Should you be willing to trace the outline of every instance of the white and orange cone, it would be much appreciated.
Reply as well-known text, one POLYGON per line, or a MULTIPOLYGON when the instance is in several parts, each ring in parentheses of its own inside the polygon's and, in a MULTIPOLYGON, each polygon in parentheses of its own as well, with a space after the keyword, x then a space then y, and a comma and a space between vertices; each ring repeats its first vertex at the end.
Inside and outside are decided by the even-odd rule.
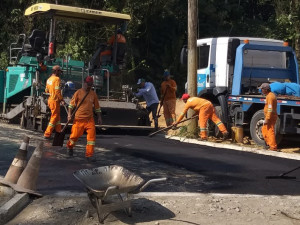
POLYGON ((41 141, 36 148, 33 153, 27 165, 19 178, 17 182, 17 186, 28 190, 35 191, 36 189, 36 184, 39 172, 40 165, 40 161, 42 157, 43 149, 43 142, 41 141))
POLYGON ((23 142, 22 142, 18 152, 15 157, 10 166, 4 178, 5 180, 15 184, 18 180, 23 171, 26 166, 27 162, 27 150, 29 143, 29 139, 31 139, 27 136, 26 135, 23 139, 23 142))

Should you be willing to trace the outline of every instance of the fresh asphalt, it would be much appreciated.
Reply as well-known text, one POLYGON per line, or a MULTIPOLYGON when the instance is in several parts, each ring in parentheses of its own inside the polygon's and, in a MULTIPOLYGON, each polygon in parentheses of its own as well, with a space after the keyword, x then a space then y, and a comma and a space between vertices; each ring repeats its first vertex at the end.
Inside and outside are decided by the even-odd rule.
POLYGON ((284 176, 295 176, 297 179, 266 179, 266 176, 276 176, 300 166, 300 161, 239 151, 227 149, 217 148, 194 144, 184 143, 174 140, 170 140, 160 136, 156 136, 152 138, 143 136, 101 136, 100 141, 101 145, 106 148, 120 153, 127 154, 177 166, 193 171, 205 176, 205 182, 210 182, 214 185, 210 185, 208 189, 203 190, 203 192, 218 193, 243 194, 274 195, 300 195, 300 169, 284 176))
MULTIPOLYGON (((266 179, 266 176, 276 176, 300 166, 300 161, 271 156, 262 155, 253 153, 219 148, 215 148, 202 145, 183 143, 179 141, 167 139, 162 136, 158 135, 154 137, 127 135, 97 135, 96 146, 109 150, 107 153, 110 158, 110 164, 122 164, 122 156, 129 155, 134 157, 131 163, 137 170, 145 166, 151 167, 151 163, 146 165, 140 160, 141 158, 157 161, 152 163, 154 168, 158 165, 156 162, 163 163, 178 169, 183 168, 205 178, 196 182, 189 182, 188 176, 184 178, 178 186, 184 185, 186 191, 208 193, 248 194, 267 195, 300 195, 300 169, 286 175, 289 176, 295 176, 297 179, 266 179), (201 186, 201 189, 194 186, 201 186)), ((84 168, 92 168, 98 166, 97 162, 93 164, 85 162, 83 154, 76 156, 72 159, 67 158, 64 149, 56 148, 49 151, 51 143, 45 141, 45 147, 44 156, 41 161, 40 166, 40 170, 37 187, 38 191, 44 194, 62 191, 79 192, 83 192, 83 185, 74 178, 72 174, 76 170, 84 168)), ((19 144, 5 137, 0 140, 0 175, 4 176, 18 150, 19 144)), ((146 191, 168 191, 168 185, 163 185, 148 189, 146 191)), ((24 131, 15 129, 14 134, 20 139, 24 135, 24 131)), ((13 130, 2 128, 0 132, 2 137, 13 130)), ((29 155, 35 149, 31 145, 29 149, 29 155)), ((36 134, 30 133, 31 136, 35 137, 42 134, 36 134)), ((171 173, 169 184, 173 182, 171 173)), ((106 164, 102 158, 101 165, 106 164)), ((84 137, 82 142, 84 147, 85 142, 84 137)))

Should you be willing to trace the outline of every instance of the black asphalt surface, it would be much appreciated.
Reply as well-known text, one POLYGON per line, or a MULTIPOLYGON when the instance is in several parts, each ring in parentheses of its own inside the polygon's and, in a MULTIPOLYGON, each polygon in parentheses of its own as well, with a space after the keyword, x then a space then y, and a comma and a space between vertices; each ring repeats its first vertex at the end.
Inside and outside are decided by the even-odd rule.
POLYGON ((296 176, 296 179, 266 179, 266 176, 276 176, 300 166, 300 161, 275 157, 227 149, 216 148, 200 145, 184 143, 174 140, 166 139, 163 137, 156 136, 152 138, 140 136, 101 136, 101 146, 124 154, 129 154, 137 157, 141 157, 185 168, 205 176, 205 182, 211 182, 215 185, 210 185, 208 189, 203 190, 203 192, 219 193, 242 194, 277 195, 300 195, 300 169, 285 176, 296 176))
MULTIPOLYGON (((300 166, 300 161, 233 150, 209 147, 201 145, 190 144, 168 139, 158 135, 154 137, 126 135, 122 135, 97 135, 96 146, 104 148, 109 151, 95 151, 98 158, 97 163, 89 163, 85 161, 84 156, 85 137, 81 138, 75 151, 75 158, 67 158, 65 149, 51 147, 51 142, 45 142, 44 155, 41 161, 37 189, 42 194, 52 193, 62 191, 84 191, 84 187, 72 174, 76 169, 91 168, 108 165, 118 164, 148 179, 165 176, 169 178, 168 182, 150 186, 147 191, 175 191, 210 193, 248 194, 269 195, 300 195, 300 168, 286 176, 296 176, 296 179, 265 179, 266 176, 275 176, 300 166)), ((0 143, 0 175, 4 176, 18 150, 19 145, 16 140, 22 140, 23 135, 28 133, 31 137, 28 155, 32 154, 38 136, 40 140, 41 134, 17 129, 1 127, 0 132, 1 136, 0 143), (13 135, 14 140, 10 140, 13 135)))

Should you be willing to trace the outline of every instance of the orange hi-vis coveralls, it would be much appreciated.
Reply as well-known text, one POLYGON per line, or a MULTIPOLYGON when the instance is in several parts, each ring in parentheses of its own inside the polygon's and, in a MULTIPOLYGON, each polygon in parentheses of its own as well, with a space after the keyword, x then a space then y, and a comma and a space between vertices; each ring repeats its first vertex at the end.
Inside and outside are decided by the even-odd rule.
MULTIPOLYGON (((87 141, 85 157, 89 157, 93 156, 96 137, 96 133, 93 112, 93 107, 95 108, 95 112, 101 112, 100 107, 96 93, 90 89, 89 93, 75 114, 75 118, 74 119, 70 137, 67 143, 67 148, 72 150, 79 137, 83 135, 84 131, 88 132, 87 133, 87 141)), ((85 89, 81 88, 75 92, 73 96, 69 105, 69 108, 74 109, 81 101, 84 97, 86 93, 85 89)))
MULTIPOLYGON (((117 34, 117 43, 126 43, 126 37, 125 39, 124 35, 121 34, 117 34)), ((115 40, 115 35, 112 35, 108 41, 108 45, 109 45, 113 46, 113 44, 115 40)))
POLYGON ((170 126, 175 120, 176 122, 176 116, 175 112, 176 106, 176 95, 177 85, 175 81, 171 79, 168 80, 164 81, 163 81, 161 85, 161 100, 164 96, 163 103, 164 115, 167 127, 168 126, 170 126))
POLYGON ((275 135, 275 126, 277 119, 278 115, 277 114, 277 99, 274 93, 270 92, 266 95, 266 100, 264 110, 265 120, 268 120, 268 123, 263 125, 262 129, 262 133, 265 141, 266 143, 270 148, 270 150, 277 150, 277 145, 275 135))
POLYGON ((44 134, 45 137, 50 137, 54 128, 56 132, 61 132, 60 112, 60 103, 63 99, 60 88, 60 78, 55 75, 53 75, 47 80, 46 85, 45 93, 50 93, 50 96, 48 100, 48 105, 51 111, 51 117, 47 128, 44 134))
POLYGON ((211 102, 205 99, 197 97, 190 97, 187 101, 187 102, 182 113, 179 117, 176 122, 180 122, 183 118, 184 116, 190 108, 197 112, 199 112, 199 120, 200 134, 199 136, 203 139, 207 139, 207 123, 208 119, 211 119, 216 125, 223 134, 227 132, 227 130, 225 126, 216 114, 215 112, 215 108, 213 106, 211 102))

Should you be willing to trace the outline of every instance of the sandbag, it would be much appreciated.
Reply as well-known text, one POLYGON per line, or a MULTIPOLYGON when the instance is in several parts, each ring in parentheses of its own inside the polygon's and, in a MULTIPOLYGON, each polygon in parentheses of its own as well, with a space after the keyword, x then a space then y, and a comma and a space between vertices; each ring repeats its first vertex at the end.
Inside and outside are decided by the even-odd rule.
POLYGON ((275 82, 270 84, 271 91, 277 95, 286 95, 286 83, 275 82))
POLYGON ((286 94, 288 95, 300 97, 300 85, 296 83, 285 83, 286 89, 286 94))

